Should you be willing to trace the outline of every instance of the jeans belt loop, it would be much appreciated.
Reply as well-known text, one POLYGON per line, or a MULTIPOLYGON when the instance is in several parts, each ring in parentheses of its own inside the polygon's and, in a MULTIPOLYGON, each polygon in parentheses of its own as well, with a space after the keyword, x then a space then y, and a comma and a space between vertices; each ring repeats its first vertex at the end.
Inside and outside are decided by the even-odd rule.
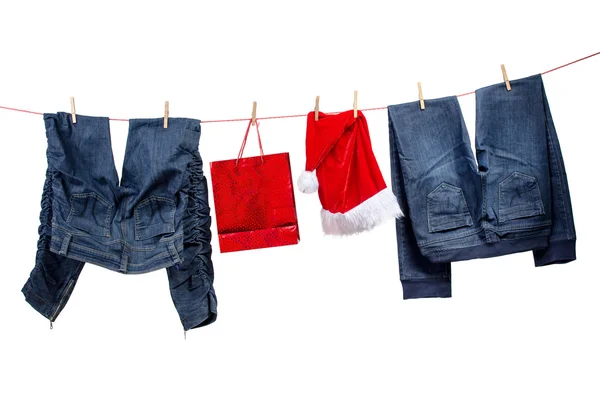
POLYGON ((60 255, 65 256, 67 255, 68 248, 70 244, 72 238, 72 234, 68 233, 67 233, 64 238, 62 242, 61 248, 59 252, 60 255))
POLYGON ((169 242, 167 245, 168 249, 173 260, 176 264, 180 264, 181 262, 181 260, 175 246, 173 242, 169 242))

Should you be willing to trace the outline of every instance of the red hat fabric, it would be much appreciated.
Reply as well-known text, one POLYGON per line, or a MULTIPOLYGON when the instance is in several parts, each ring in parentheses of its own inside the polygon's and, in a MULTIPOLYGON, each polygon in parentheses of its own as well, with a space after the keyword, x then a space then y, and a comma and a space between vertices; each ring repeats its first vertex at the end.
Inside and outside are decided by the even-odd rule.
POLYGON ((354 117, 354 109, 337 114, 319 113, 319 120, 315 121, 314 111, 307 115, 306 158, 306 169, 298 179, 298 187, 304 193, 312 193, 318 189, 320 201, 322 205, 321 216, 322 227, 325 234, 334 235, 344 235, 358 233, 373 228, 385 220, 402 216, 398 202, 391 189, 387 187, 373 153, 366 119, 361 111, 354 117))

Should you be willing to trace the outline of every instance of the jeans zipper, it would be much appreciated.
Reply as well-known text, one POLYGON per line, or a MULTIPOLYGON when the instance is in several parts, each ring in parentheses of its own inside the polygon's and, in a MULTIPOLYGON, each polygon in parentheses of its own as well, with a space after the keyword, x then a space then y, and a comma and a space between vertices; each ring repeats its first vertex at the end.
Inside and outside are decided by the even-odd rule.
POLYGON ((50 321, 53 322, 55 321, 57 315, 60 311, 62 309, 65 298, 69 295, 71 290, 74 283, 74 280, 70 280, 68 285, 67 286, 55 311, 50 318, 50 321))

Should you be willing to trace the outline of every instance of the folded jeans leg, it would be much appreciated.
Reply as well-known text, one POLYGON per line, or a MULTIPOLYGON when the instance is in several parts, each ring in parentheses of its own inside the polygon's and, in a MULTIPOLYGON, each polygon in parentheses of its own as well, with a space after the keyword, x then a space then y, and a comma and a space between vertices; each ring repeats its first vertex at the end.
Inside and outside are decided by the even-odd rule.
POLYGON ((171 296, 185 331, 196 328, 208 325, 214 322, 217 316, 217 302, 216 297, 206 262, 206 257, 199 253, 188 266, 189 270, 184 270, 183 266, 176 266, 167 268, 171 296))
POLYGON ((392 189, 398 200, 404 216, 396 220, 396 228, 400 278, 403 288, 403 299, 441 297, 451 297, 451 274, 450 263, 433 263, 421 254, 413 232, 406 192, 396 141, 396 132, 390 115, 389 127, 390 139, 390 155, 392 178, 392 189))
POLYGON ((567 176, 556 130, 554 125, 542 80, 542 92, 546 122, 547 144, 549 159, 549 169, 550 173, 552 206, 551 212, 552 218, 552 227, 548 247, 533 251, 535 266, 544 266, 554 264, 563 264, 576 260, 576 235, 567 176))
POLYGON ((48 168, 41 202, 42 208, 40 215, 39 237, 35 265, 27 281, 22 289, 26 301, 37 311, 52 322, 56 320, 68 301, 83 267, 84 263, 49 251, 51 234, 52 208, 52 170, 48 168))
POLYGON ((180 264, 167 268, 171 296, 185 331, 211 324, 217 319, 217 300, 213 286, 214 272, 211 257, 212 252, 210 227, 211 223, 207 183, 202 171, 202 162, 200 156, 196 151, 193 160, 188 167, 190 182, 188 190, 188 201, 186 217, 184 219, 184 248, 182 256, 183 260, 180 264))

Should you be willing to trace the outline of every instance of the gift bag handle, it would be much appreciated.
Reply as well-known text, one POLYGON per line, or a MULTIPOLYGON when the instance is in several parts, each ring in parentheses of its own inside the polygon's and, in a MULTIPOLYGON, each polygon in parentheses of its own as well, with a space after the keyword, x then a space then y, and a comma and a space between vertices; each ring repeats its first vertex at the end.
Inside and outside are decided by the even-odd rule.
MULTIPOLYGON (((252 122, 252 120, 249 120, 245 135, 236 161, 236 168, 237 166, 239 161, 243 154, 252 122)), ((256 122, 256 129, 258 140, 260 151, 261 160, 264 165, 264 153, 263 151, 261 139, 259 131, 259 124, 260 123, 256 122)))

